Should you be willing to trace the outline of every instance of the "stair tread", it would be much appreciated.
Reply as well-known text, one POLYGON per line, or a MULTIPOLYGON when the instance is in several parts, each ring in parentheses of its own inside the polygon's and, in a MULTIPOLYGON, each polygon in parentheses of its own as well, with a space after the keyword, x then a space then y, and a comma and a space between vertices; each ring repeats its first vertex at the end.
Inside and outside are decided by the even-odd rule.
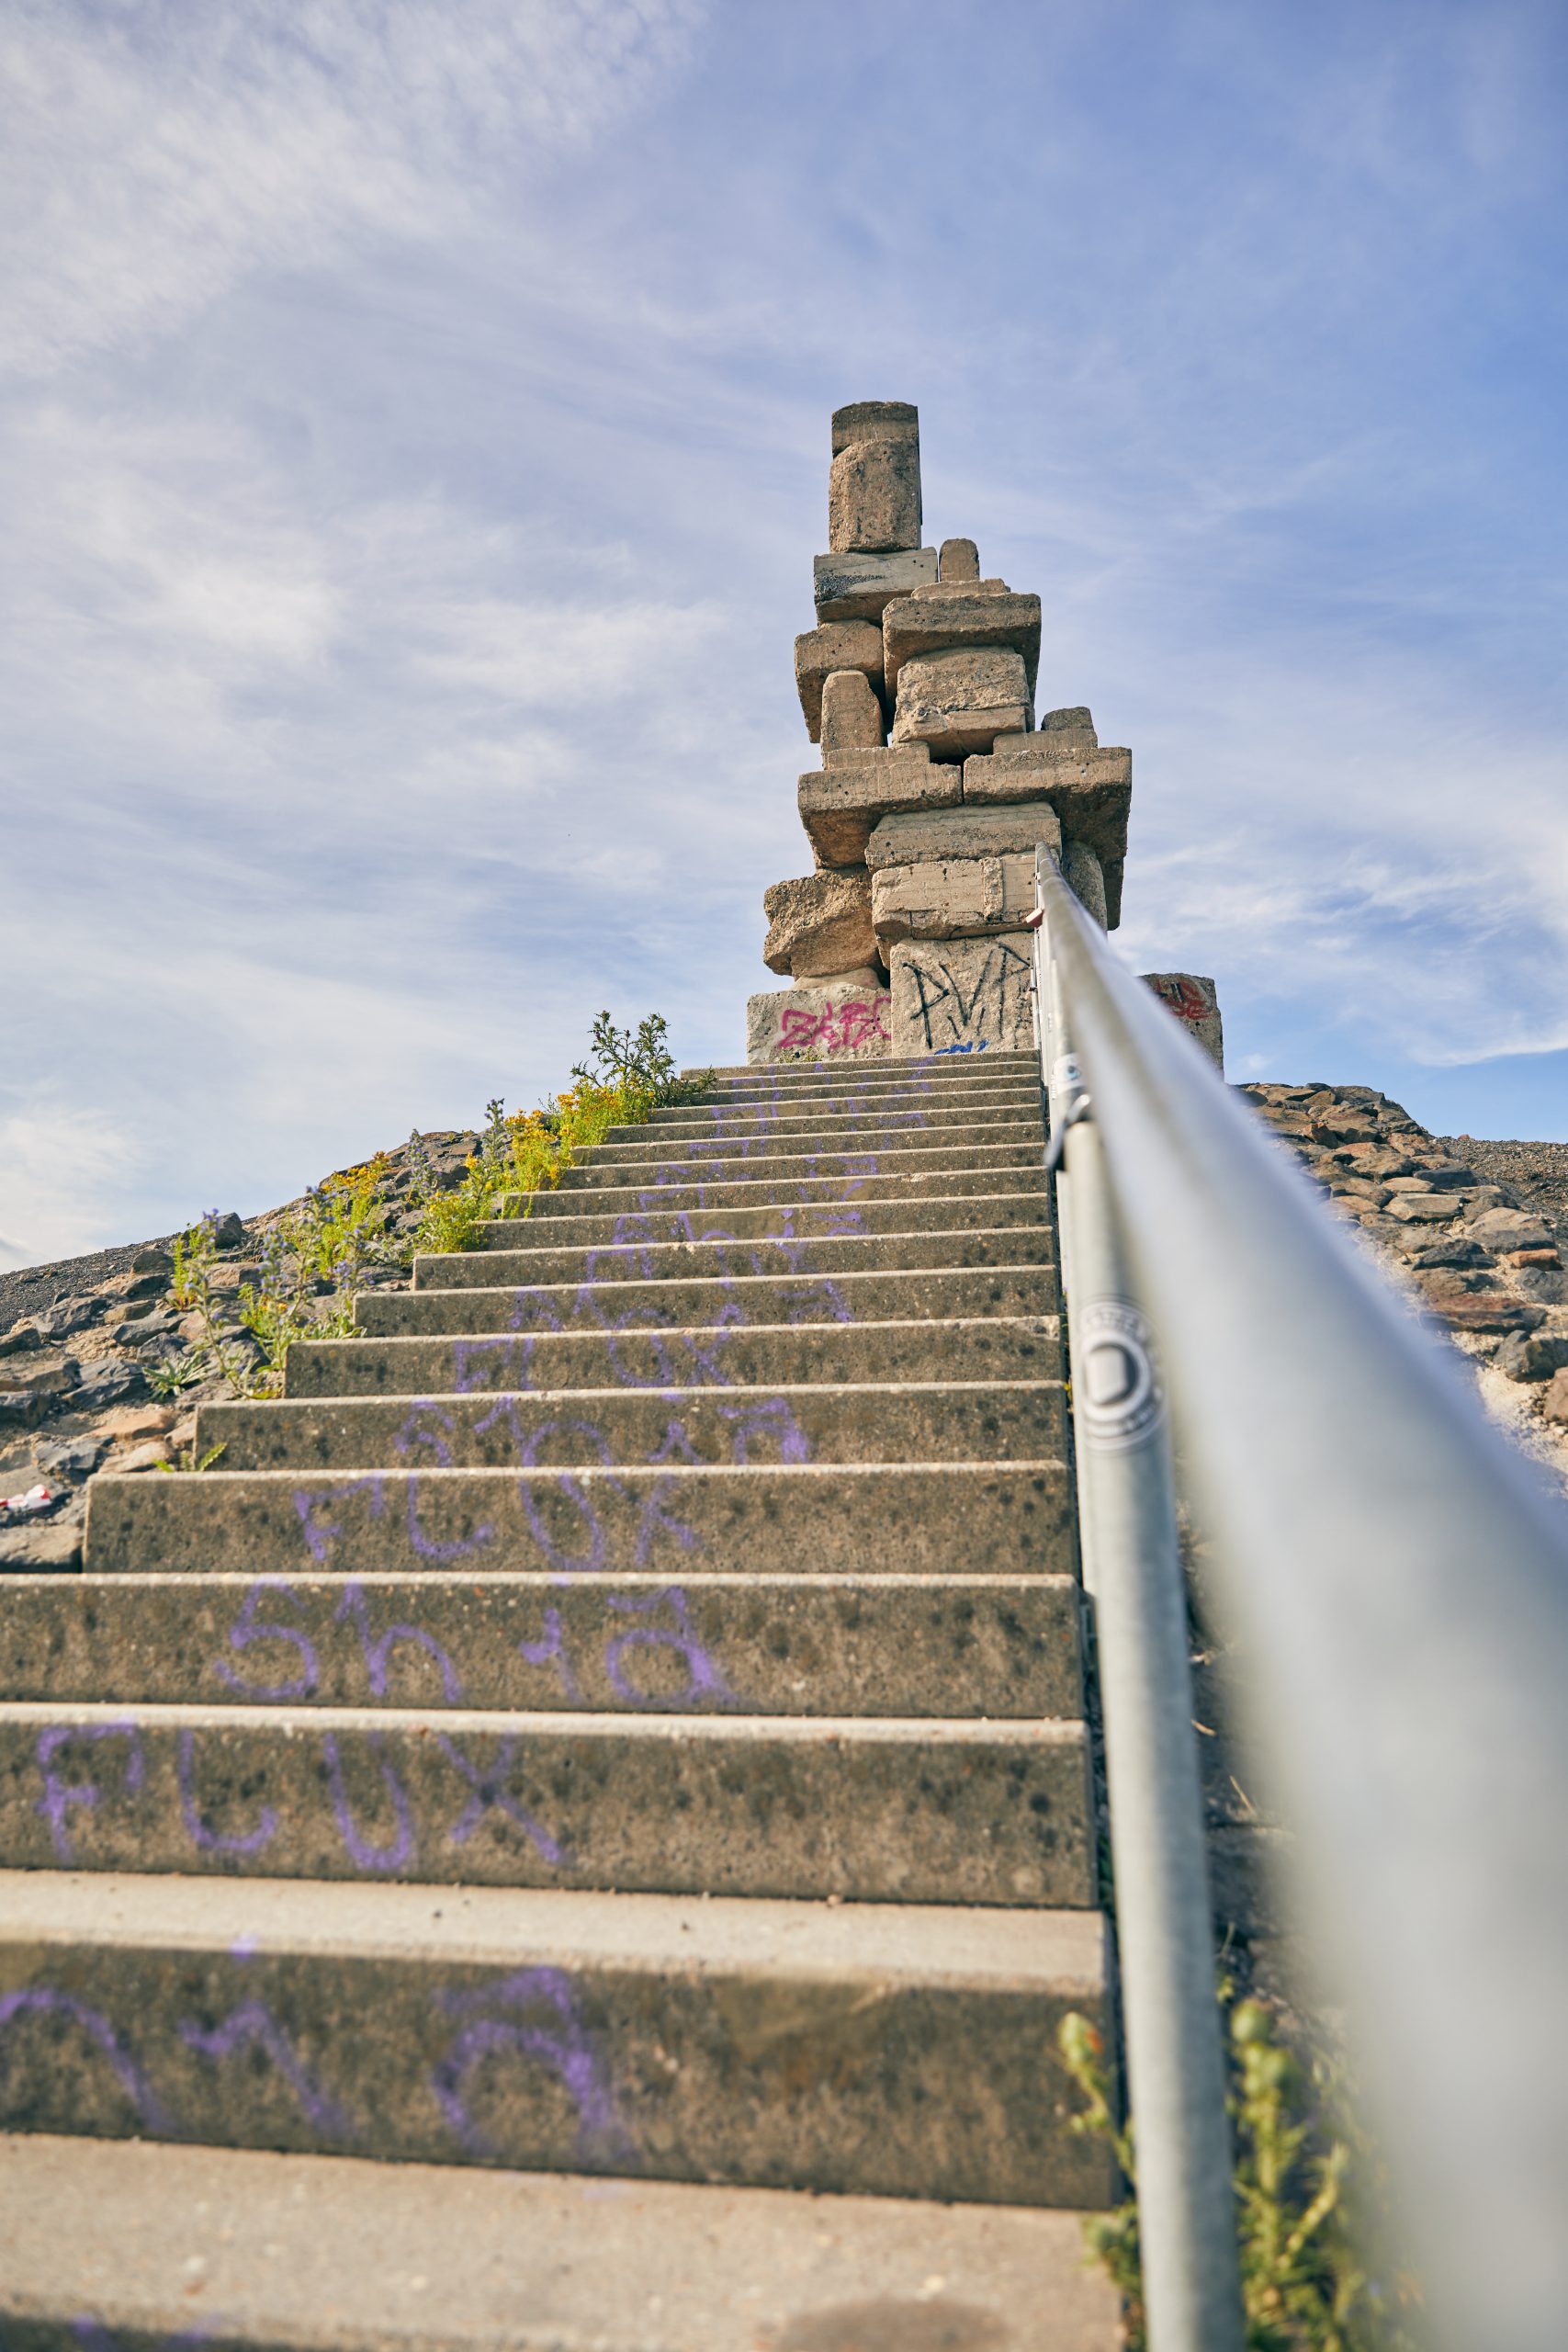
POLYGON ((767 2342, 791 2352, 849 2352, 857 2324, 881 2324, 873 2345, 1008 2346, 1010 2352, 1112 2352, 1122 2337, 1113 2291, 1083 2264, 1081 2215, 1055 2211, 450 2166, 39 2135, 0 2138, 0 2240, 6 2247, 0 2314, 13 2323, 55 2322, 62 2331, 179 2338, 299 2352, 741 2352, 767 2342))
POLYGON ((326 1953, 468 1965, 614 1966, 629 1972, 711 1973, 739 1970, 770 1977, 858 1973, 892 1984, 957 1984, 1005 1992, 1047 1987, 1091 2001, 1102 1995, 1106 1969, 1104 1920, 1099 1912, 1045 1908, 1014 1911, 978 1906, 831 1903, 794 1899, 279 1879, 0 1870, 0 1951, 81 1945, 231 1951, 242 1939, 247 1954, 326 1953))

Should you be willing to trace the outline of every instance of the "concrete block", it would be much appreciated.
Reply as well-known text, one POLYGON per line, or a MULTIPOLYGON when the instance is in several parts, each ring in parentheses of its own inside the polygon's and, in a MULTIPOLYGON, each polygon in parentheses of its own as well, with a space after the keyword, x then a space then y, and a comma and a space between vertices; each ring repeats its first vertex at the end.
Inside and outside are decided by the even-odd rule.
POLYGON ((927 745, 919 742, 893 748, 825 752, 826 768, 799 777, 797 802, 800 817, 819 865, 847 867, 863 862, 872 827, 890 813, 954 806, 962 799, 962 771, 951 763, 933 763, 927 745))
MULTIPOLYGON (((660 1571, 683 1580, 707 1571, 787 1574, 808 1563, 814 1572, 930 1576, 1066 1572, 1073 1558, 1071 1472, 1062 1461, 882 1465, 705 1467, 676 1461, 634 1468, 418 1469, 355 1474, 209 1471, 196 1478, 98 1477, 90 1484, 85 1555, 92 1575, 158 1569, 170 1574, 411 1573, 438 1559, 456 1574, 660 1571)), ((926 1322, 928 1359, 951 1343, 945 1318, 1017 1321, 1025 1287, 1041 1288, 1034 1269, 1014 1283, 1010 1306, 986 1304, 1001 1284, 992 1269, 956 1276, 922 1275, 930 1298, 952 1303, 910 1319, 897 1284, 883 1286, 881 1312, 865 1301, 872 1321, 926 1322)), ((797 1283, 793 1302, 780 1285, 778 1324, 806 1310, 797 1283)))
POLYGON ((870 969, 861 975, 751 995, 747 1003, 747 1049, 749 1061, 859 1061, 886 1057, 889 1051, 889 995, 885 982, 870 969))
POLYGON ((810 740, 817 742, 820 733, 823 690, 827 678, 835 672, 861 672, 878 693, 883 684, 883 642, 880 631, 867 621, 833 622, 796 636, 795 642, 795 670, 796 685, 810 740))
POLYGON ((979 580, 979 562, 976 542, 966 538, 950 538, 942 542, 939 553, 938 577, 942 583, 973 582, 979 580))
POLYGON ((886 726, 882 704, 866 673, 859 670, 840 670, 829 673, 821 684, 819 737, 825 763, 838 755, 884 748, 886 741, 886 726))
POLYGON ((936 761, 961 761, 989 749, 998 733, 1027 730, 1032 715, 1023 656, 1010 647, 979 646, 907 657, 901 667, 892 736, 894 745, 923 741, 936 761))
POLYGON ((876 553, 830 552, 814 558, 814 597, 818 623, 863 618, 879 624, 888 601, 938 581, 938 550, 928 548, 876 553))
POLYGON ((1021 931, 992 937, 936 942, 901 942, 889 952, 894 1053, 1028 1052, 1034 1045, 1031 978, 1031 934, 1021 931))
POLYGON ((1034 864, 1032 855, 1022 854, 929 861, 916 865, 888 865, 873 875, 872 901, 874 927, 885 951, 897 941, 972 938, 1001 931, 1016 931, 1034 906, 1034 864))
POLYGON ((833 412, 831 419, 831 455, 836 457, 855 444, 878 441, 919 443, 919 413, 916 404, 901 401, 871 401, 849 402, 833 412))
POLYGON ((1082 747, 1071 740, 1074 729, 1022 733, 1010 743, 998 737, 988 755, 965 759, 964 797, 966 803, 990 805, 1044 797, 1055 808, 1066 839, 1084 841, 1105 865, 1125 859, 1131 789, 1131 752, 1124 748, 1082 747))
POLYGON ((913 865, 942 858, 967 858, 1031 854, 1041 841, 1059 855, 1061 831, 1051 804, 1042 800, 990 807, 953 807, 935 811, 919 810, 885 816, 873 829, 864 852, 865 862, 872 870, 893 865, 913 865))
POLYGON ((1145 982, 1212 1057, 1223 1073, 1224 1066, 1223 1023, 1213 978, 1188 973, 1142 974, 1145 982))
POLYGON ((876 553, 919 548, 922 518, 919 442, 913 440, 855 442, 833 458, 829 472, 829 545, 830 551, 876 553))
POLYGON ((1102 930, 1107 929, 1107 907, 1103 871, 1098 855, 1086 842, 1077 840, 1067 842, 1062 863, 1064 877, 1081 903, 1102 930))
MULTIPOLYGON (((1092 1911, 636 1895, 558 1888, 443 1887, 47 1871, 7 1873, 0 1886, 0 1964, 10 1998, 0 2120, 7 2133, 60 2133, 353 2154, 380 2159, 611 2175, 596 2211, 603 2243, 620 2181, 666 2177, 1005 2205, 1100 2205, 1112 2190, 1104 2151, 1066 2128, 1077 2101, 1056 2050, 1068 2009, 1112 2033, 1103 1923, 1092 1911)), ((439 2314, 403 2294, 401 2331, 372 2338, 337 2306, 317 2305, 303 2342, 451 2344, 439 2314)), ((599 2342, 691 2346, 679 2304, 649 2331, 599 2342)), ((558 2343, 593 2339, 563 2333, 554 2289, 547 2320, 558 2343)), ((543 2346, 532 2312, 506 2340, 543 2346)), ((914 2307, 956 2342, 940 2303, 914 2307)), ((818 2230, 834 2228, 834 2207, 818 2203, 818 2230)), ((919 2343, 899 2312, 896 2344, 919 2343)))
MULTIPOLYGON (((1058 1317, 1051 1312, 1021 1317, 966 1317, 952 1323, 807 1324, 635 1332, 583 1331, 481 1338, 434 1335, 297 1343, 288 1355, 286 1385, 291 1398, 514 1393, 526 1383, 558 1391, 619 1388, 661 1391, 684 1385, 716 1383, 775 1391, 800 1382, 1032 1381, 1063 1376, 1058 1317)), ((942 1182, 943 1219, 977 1202, 987 1218, 1045 1200, 1037 1150, 1031 1169, 942 1182)), ((842 1181, 817 1182, 813 1193, 767 1207, 719 1198, 716 1207, 752 1219, 765 1214, 784 1221, 843 1211, 842 1181)), ((929 1209, 905 1184, 857 1188, 855 1215, 919 1224, 929 1209)), ((1074 1559, 1069 1521, 1065 1518, 1062 1555, 1017 1565, 1071 1571, 1074 1559)), ((872 1561, 871 1567, 906 1572, 910 1564, 896 1557, 872 1561)), ((948 1565, 968 1572, 975 1564, 963 1558, 948 1565)), ((722 1571, 734 1564, 721 1557, 708 1565, 722 1571)), ((788 1561, 787 1573, 799 1569, 799 1555, 788 1561)), ((752 1183, 752 1195, 773 1188, 752 1183)))
POLYGON ((917 656, 962 649, 1007 647, 1022 656, 1026 683, 1025 700, 1032 702, 1038 667, 1041 634, 1041 604, 1037 595, 1013 594, 1001 582, 952 586, 941 581, 936 587, 889 605, 883 615, 884 666, 886 692, 891 697, 906 661, 917 656))
POLYGON ((763 904, 770 924, 762 956, 772 970, 798 979, 863 969, 877 961, 871 918, 869 876, 863 869, 826 873, 779 882, 764 893, 763 904))

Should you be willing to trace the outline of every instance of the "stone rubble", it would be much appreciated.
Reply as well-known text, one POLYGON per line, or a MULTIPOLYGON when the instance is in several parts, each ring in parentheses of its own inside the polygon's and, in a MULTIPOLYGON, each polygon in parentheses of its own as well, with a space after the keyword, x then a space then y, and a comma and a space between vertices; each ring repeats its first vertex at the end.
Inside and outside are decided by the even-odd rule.
MULTIPOLYGON (((976 542, 958 536, 922 548, 919 412, 909 403, 863 401, 837 410, 831 423, 829 550, 813 560, 816 626, 795 639, 794 671, 808 738, 821 748, 821 767, 799 777, 796 803, 817 871, 773 886, 763 896, 770 924, 763 960, 792 986, 750 998, 747 1054, 751 1060, 864 1058, 885 1054, 1026 1049, 1033 1044, 1028 983, 1034 845, 1045 841, 1091 917, 1107 930, 1119 925, 1131 791, 1131 752, 1100 744, 1089 709, 1070 705, 1034 714, 1043 626, 1041 598, 983 573, 976 542), (876 984, 846 999, 834 990, 851 967, 876 984)), ((1219 1024, 1212 981, 1174 976, 1207 992, 1201 1041, 1218 1056, 1219 1024)))
MULTIPOLYGON (((1568 1171, 1568 1148, 1540 1145, 1500 1147, 1432 1136, 1377 1089, 1254 1082, 1239 1089, 1258 1108, 1270 1129, 1321 1187, 1331 1207, 1354 1225, 1406 1295, 1438 1322, 1474 1366, 1480 1393, 1490 1411, 1568 1486, 1568 1183, 1540 1182, 1535 1205, 1522 1201, 1516 1182, 1488 1182, 1486 1159, 1498 1150, 1514 1153, 1513 1173, 1528 1181, 1561 1151, 1568 1171)), ((1152 976, 1191 981, 1194 976, 1152 976)))

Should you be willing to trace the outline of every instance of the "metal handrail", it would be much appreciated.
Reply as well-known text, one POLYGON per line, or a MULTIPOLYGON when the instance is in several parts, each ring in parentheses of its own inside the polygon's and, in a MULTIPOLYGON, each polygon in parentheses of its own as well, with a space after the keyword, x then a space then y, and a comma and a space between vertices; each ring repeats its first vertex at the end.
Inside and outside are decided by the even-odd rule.
MULTIPOLYGON (((1036 861, 1043 981, 1059 1005, 1093 1110, 1066 1141, 1068 1312, 1072 1317, 1080 1138, 1094 1130, 1141 1305, 1156 1332, 1190 1488, 1213 1550, 1221 1610, 1247 1660, 1244 1700, 1261 1767, 1294 1832, 1289 1889, 1326 1986, 1347 2009, 1355 2057, 1421 2272, 1434 2338, 1455 2352, 1559 2352, 1568 2334, 1568 1518, 1539 1473, 1488 1422, 1450 1351, 1401 1302, 1201 1052, 1114 956, 1043 847, 1036 861)), ((1129 2064, 1142 2179, 1151 2154, 1129 2019, 1129 2064)), ((1125 1946, 1129 1893, 1118 1866, 1118 1904, 1125 1946)))

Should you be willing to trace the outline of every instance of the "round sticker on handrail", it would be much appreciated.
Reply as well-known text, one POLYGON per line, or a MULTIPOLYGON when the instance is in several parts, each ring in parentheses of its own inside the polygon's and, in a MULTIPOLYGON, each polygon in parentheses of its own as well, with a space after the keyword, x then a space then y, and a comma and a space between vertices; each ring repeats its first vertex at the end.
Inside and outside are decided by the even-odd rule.
POLYGON ((1100 1450, 1122 1450, 1139 1443, 1161 1422, 1166 1402, 1155 1359, 1152 1331, 1141 1310, 1124 1299, 1104 1298, 1089 1302, 1077 1315, 1077 1371, 1074 1393, 1075 1417, 1087 1442, 1100 1450))

